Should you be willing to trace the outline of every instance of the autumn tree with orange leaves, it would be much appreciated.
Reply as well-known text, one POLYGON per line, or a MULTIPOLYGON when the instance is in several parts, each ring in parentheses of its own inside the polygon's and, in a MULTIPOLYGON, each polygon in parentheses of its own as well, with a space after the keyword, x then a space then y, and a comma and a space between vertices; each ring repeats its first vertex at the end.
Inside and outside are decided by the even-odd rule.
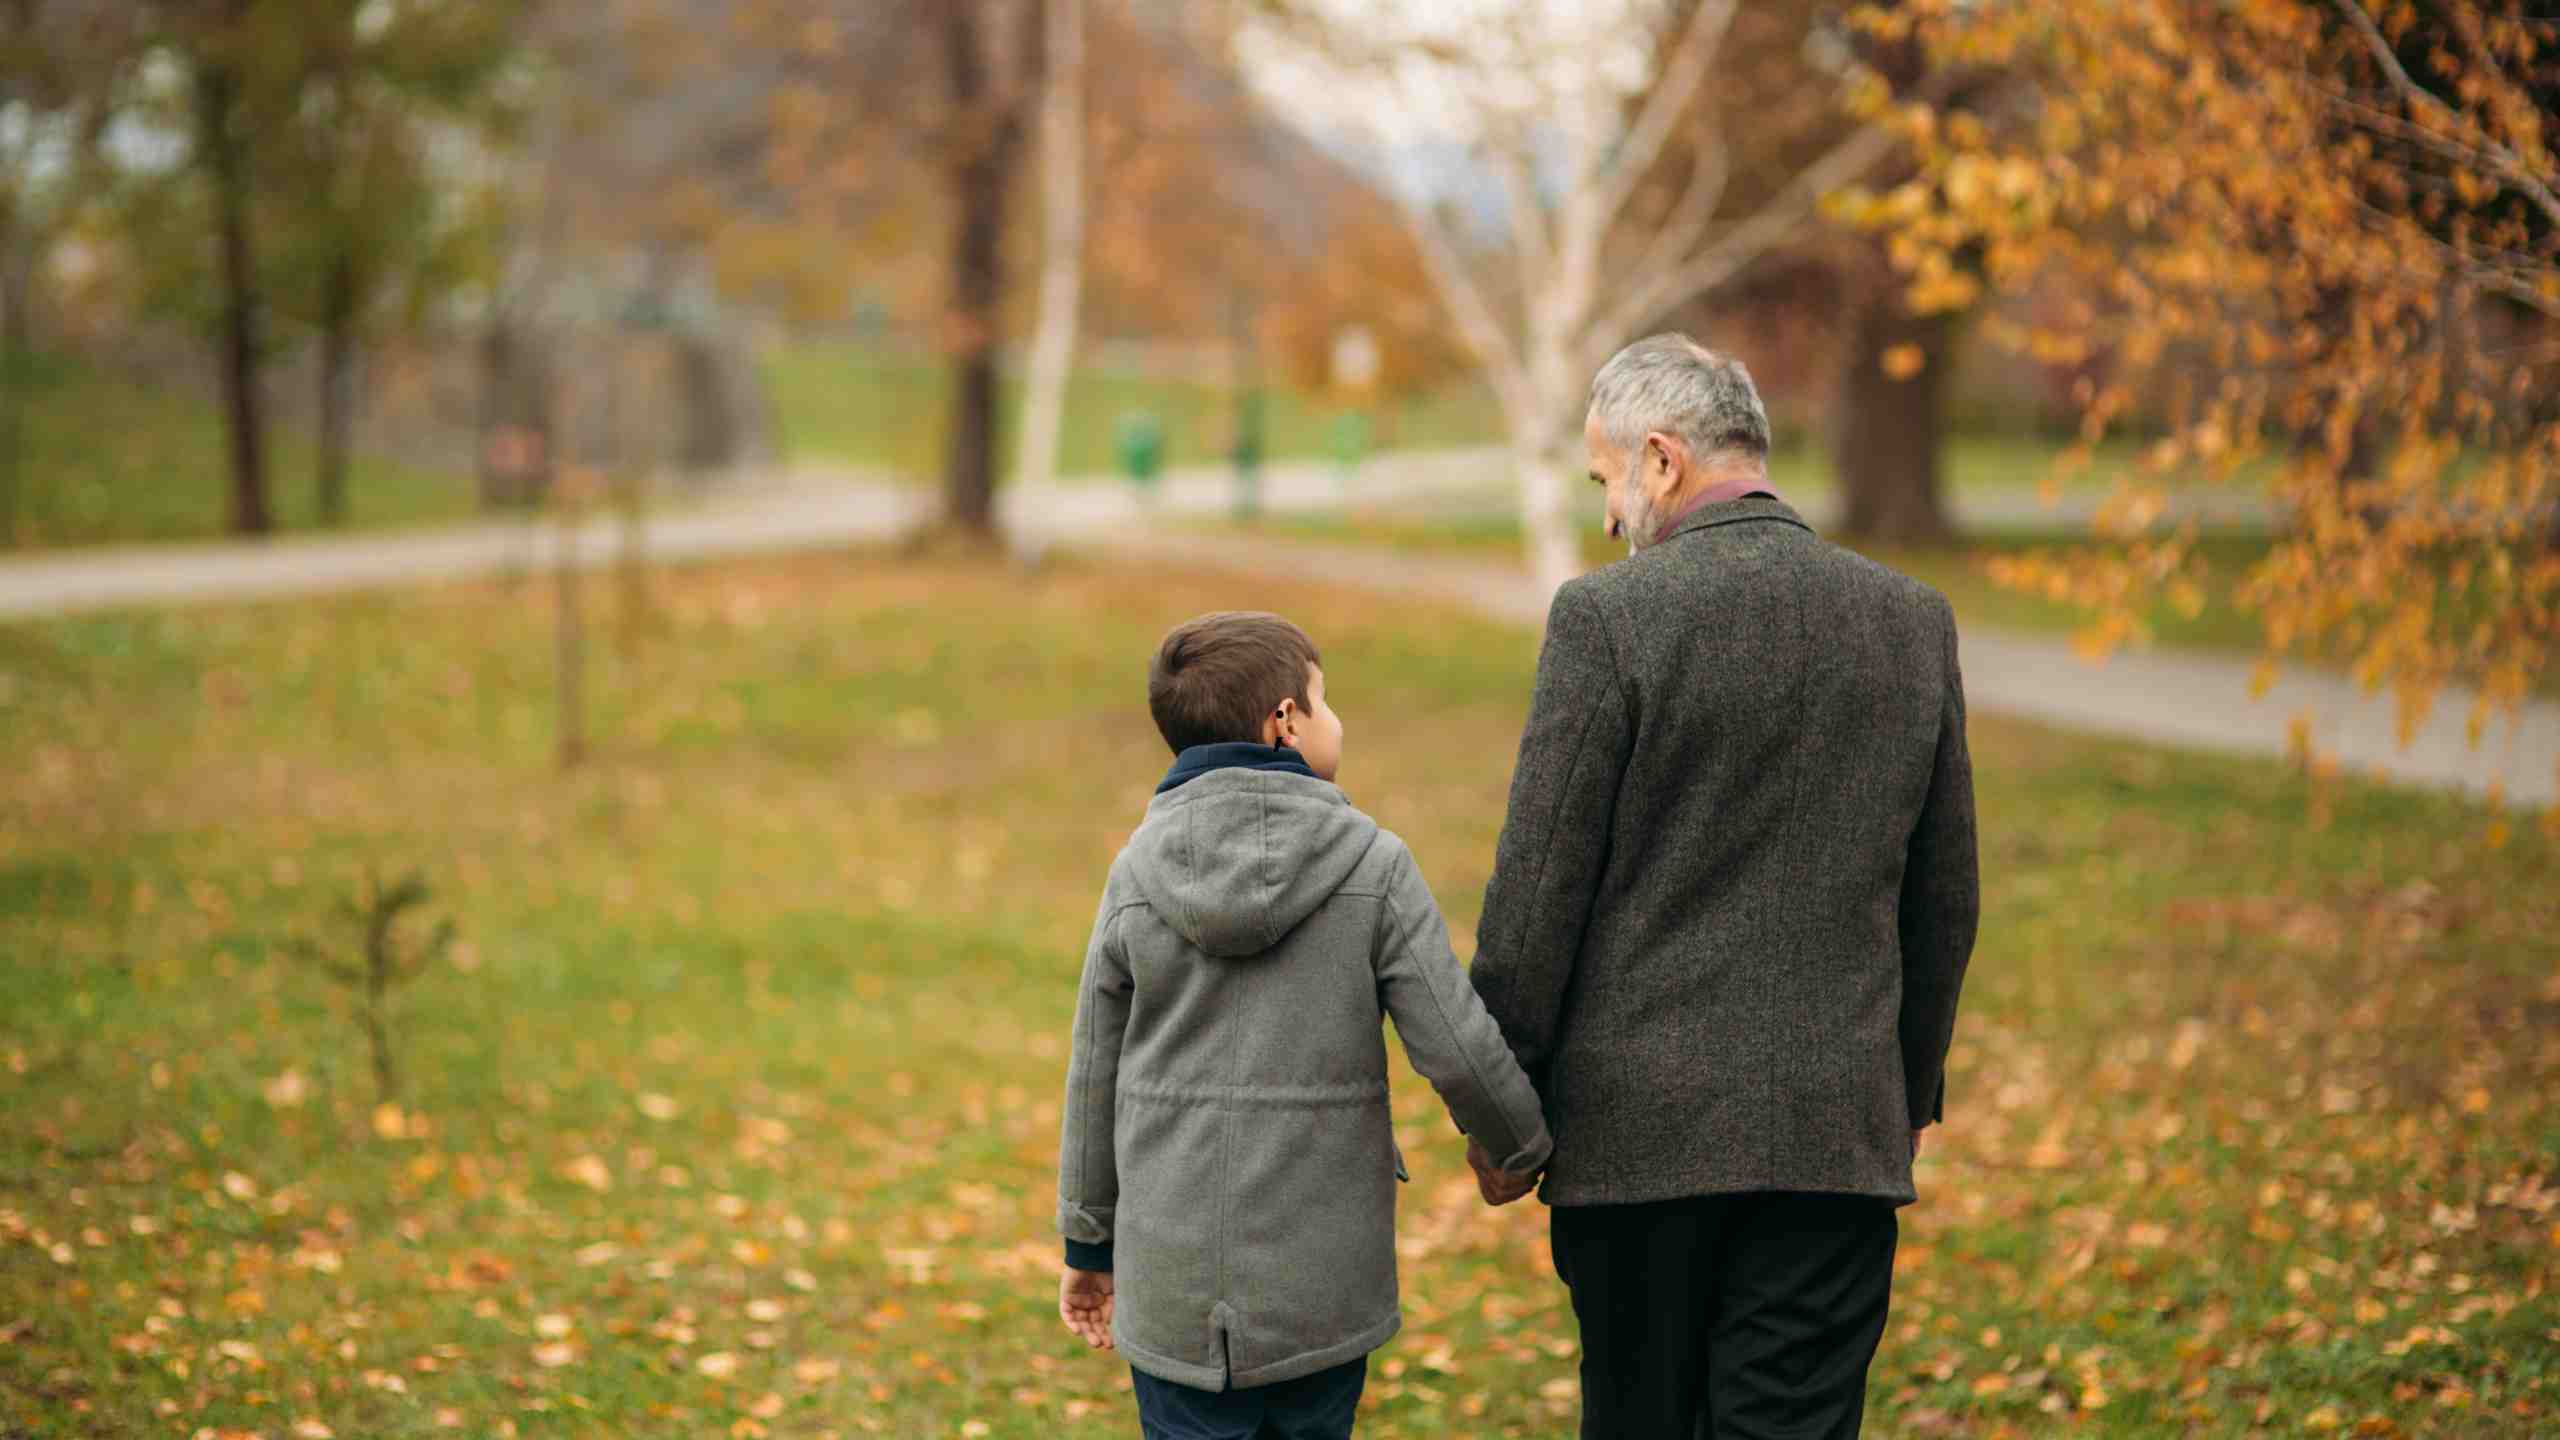
POLYGON ((2560 107, 2560 10, 2508 0, 2421 4, 2400 0, 2093 0, 2064 9, 2023 0, 1920 0, 1862 17, 1881 38, 1916 40, 1943 66, 1998 66, 2026 78, 2026 99, 2006 124, 1884 102, 1921 164, 1901 187, 1843 197, 1843 212, 1885 230, 1917 304, 1948 306, 2041 283, 2073 298, 2055 315, 1995 329, 2005 342, 2057 364, 2098 361, 2082 391, 2085 445, 2133 429, 2149 443, 2100 515, 2101 553, 2030 555, 2000 568, 2004 581, 2089 607, 2096 647, 2141 639, 2153 605, 2200 606, 2214 590, 2181 499, 2201 486, 2262 486, 2280 525, 2275 542, 2230 591, 2261 623, 2267 678, 2284 657, 2337 661, 2396 697, 2404 742, 2438 703, 2465 703, 2475 744, 2532 693, 2560 638, 2560 210, 2552 132, 2560 107))

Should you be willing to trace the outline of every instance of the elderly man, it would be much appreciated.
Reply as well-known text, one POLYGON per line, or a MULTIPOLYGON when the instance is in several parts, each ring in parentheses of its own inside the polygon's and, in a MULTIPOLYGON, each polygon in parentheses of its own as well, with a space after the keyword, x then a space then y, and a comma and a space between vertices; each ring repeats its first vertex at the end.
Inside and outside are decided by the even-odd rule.
MULTIPOLYGON (((1975 937, 1978 894, 1971 785, 1955 626, 1947 603, 1928 587, 1820 540, 1767 483, 1768 420, 1744 367, 1679 335, 1629 345, 1594 378, 1586 428, 1592 478, 1633 558, 1567 584, 1555 596, 1479 934, 1474 984, 1540 1091, 1556 1145, 1544 1177, 1554 1257, 1582 1330, 1583 1437, 1855 1436, 1867 1369, 1885 1324, 1898 1206, 1910 1202, 1922 1128, 1939 1119, 1958 992, 1975 937)), ((1531 1182, 1499 1175, 1473 1151, 1488 1200, 1507 1204, 1531 1182)))

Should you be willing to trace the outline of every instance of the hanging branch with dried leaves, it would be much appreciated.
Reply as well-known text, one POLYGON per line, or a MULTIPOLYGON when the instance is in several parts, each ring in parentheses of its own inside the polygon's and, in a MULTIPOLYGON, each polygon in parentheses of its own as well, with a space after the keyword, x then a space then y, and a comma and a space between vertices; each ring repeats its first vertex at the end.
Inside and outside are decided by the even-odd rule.
POLYGON ((1896 191, 1850 198, 1842 212, 1887 231, 1920 308, 1973 299, 1967 254, 1993 289, 2066 297, 1992 333, 2044 362, 2083 367, 2084 441, 2139 427, 2152 439, 2100 518, 2104 552, 2032 555, 1999 567, 2006 582, 2088 607, 2092 650, 2144 638, 2155 605, 2200 608, 2215 589, 2179 493, 2216 484, 2261 488, 2281 524, 2276 541, 2231 590, 2263 629, 2262 689, 2283 657, 2334 661, 2395 696, 2405 744, 2444 698, 2465 700, 2472 743, 2530 698, 2560 643, 2560 211, 2552 188, 2560 33, 2512 0, 2417 5, 2398 0, 2103 0, 2058 12, 2024 0, 1928 0, 1863 15, 1878 36, 1921 43, 1940 63, 2011 66, 2039 87, 2024 122, 1997 128, 1913 106, 1899 116, 1921 172, 1896 191))

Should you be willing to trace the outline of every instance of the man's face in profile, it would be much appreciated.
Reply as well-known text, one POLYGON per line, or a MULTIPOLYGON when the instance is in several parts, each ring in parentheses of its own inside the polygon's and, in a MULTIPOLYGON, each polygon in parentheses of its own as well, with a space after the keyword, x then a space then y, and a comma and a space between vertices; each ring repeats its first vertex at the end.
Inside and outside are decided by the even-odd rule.
POLYGON ((1627 489, 1628 456, 1609 442, 1595 415, 1586 418, 1585 434, 1589 480, 1602 489, 1604 497, 1604 531, 1612 539, 1627 538, 1631 553, 1636 546, 1627 522, 1631 517, 1627 489))

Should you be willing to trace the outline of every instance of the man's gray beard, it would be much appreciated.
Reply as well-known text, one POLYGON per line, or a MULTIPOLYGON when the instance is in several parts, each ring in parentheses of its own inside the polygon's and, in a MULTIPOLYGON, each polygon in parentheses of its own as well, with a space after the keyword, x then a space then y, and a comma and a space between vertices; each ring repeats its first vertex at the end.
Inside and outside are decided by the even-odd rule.
POLYGON ((1639 489, 1631 489, 1629 496, 1629 514, 1623 527, 1630 557, 1653 541, 1654 512, 1650 499, 1639 489))

